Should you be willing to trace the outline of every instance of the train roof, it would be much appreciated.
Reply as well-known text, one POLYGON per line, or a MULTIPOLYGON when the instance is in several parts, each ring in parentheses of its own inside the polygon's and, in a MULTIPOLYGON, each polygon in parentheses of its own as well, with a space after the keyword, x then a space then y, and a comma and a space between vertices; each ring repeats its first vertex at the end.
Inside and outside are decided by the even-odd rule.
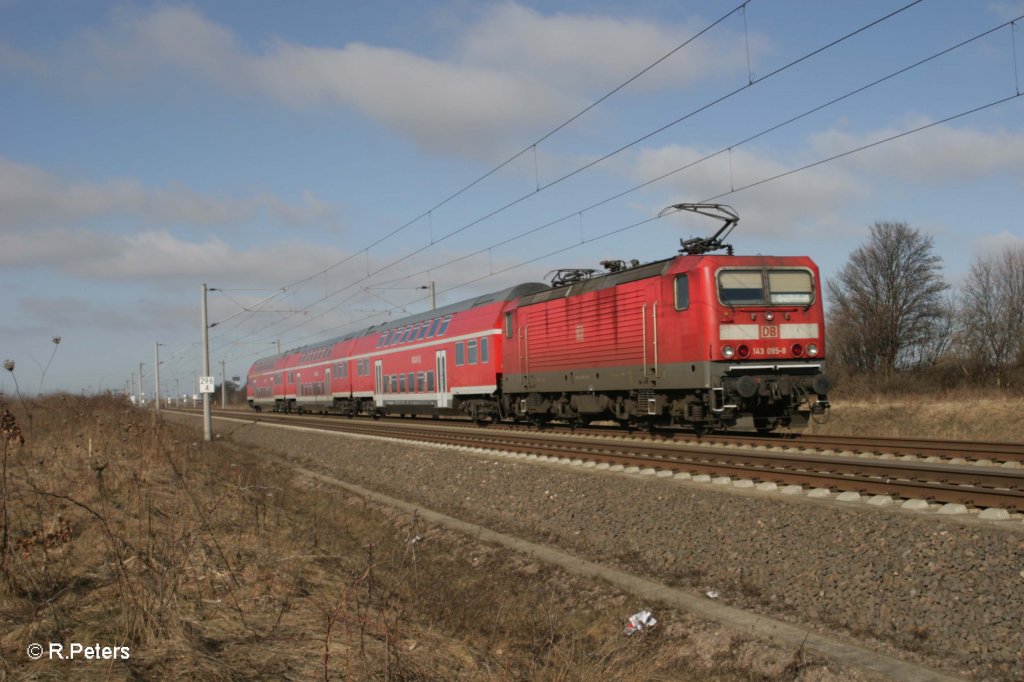
POLYGON ((682 254, 665 259, 628 267, 612 272, 592 275, 586 278, 559 286, 551 287, 523 296, 518 306, 523 307, 552 300, 610 288, 630 282, 666 274, 676 261, 685 260, 695 264, 707 260, 718 263, 729 263, 744 262, 756 259, 772 261, 807 258, 803 256, 767 256, 759 254, 739 255, 711 254, 682 254))
POLYGON ((622 284, 663 274, 676 258, 670 258, 663 260, 628 268, 615 272, 594 276, 572 283, 523 296, 519 306, 522 307, 564 297, 571 294, 575 295, 613 287, 622 284))
POLYGON ((332 347, 336 343, 428 320, 469 310, 476 307, 499 301, 508 301, 551 289, 549 285, 537 282, 529 282, 512 286, 499 291, 481 295, 432 310, 372 326, 340 336, 287 350, 280 354, 259 359, 254 364, 271 364, 277 359, 283 356, 312 351, 319 349, 332 347))

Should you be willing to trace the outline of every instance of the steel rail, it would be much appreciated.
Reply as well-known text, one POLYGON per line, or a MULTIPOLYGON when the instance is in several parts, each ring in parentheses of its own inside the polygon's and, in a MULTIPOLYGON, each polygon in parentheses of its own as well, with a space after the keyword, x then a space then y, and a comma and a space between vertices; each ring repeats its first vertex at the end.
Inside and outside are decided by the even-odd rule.
POLYGON ((944 440, 901 438, 874 438, 793 433, 764 436, 740 435, 709 435, 700 440, 707 442, 723 442, 782 447, 793 447, 805 449, 844 451, 877 454, 889 453, 946 458, 962 458, 968 460, 988 459, 1000 462, 1014 461, 1024 463, 1024 444, 1017 443, 964 440, 944 440))

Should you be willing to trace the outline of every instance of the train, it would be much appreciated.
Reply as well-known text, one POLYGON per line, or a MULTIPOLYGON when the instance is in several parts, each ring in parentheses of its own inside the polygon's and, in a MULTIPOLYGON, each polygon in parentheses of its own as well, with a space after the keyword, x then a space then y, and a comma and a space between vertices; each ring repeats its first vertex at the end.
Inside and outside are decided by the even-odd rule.
POLYGON ((726 222, 713 237, 683 240, 678 254, 652 263, 604 261, 604 269, 557 270, 548 283, 529 282, 257 360, 248 372, 247 401, 255 411, 335 413, 352 416, 460 415, 482 423, 509 420, 543 425, 556 421, 576 426, 609 421, 633 428, 685 427, 696 431, 745 430, 768 432, 780 427, 800 428, 828 416, 831 381, 825 371, 825 333, 819 269, 808 256, 735 255, 724 239, 739 220, 732 208, 721 204, 677 204, 670 207, 719 218, 726 222))

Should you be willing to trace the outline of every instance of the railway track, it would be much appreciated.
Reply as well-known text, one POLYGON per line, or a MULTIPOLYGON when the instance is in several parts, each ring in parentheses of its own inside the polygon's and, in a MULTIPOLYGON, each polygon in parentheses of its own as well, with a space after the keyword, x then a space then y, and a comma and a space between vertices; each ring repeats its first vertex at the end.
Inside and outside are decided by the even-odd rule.
MULTIPOLYGON (((636 441, 675 442, 692 444, 760 447, 772 449, 789 449, 846 455, 911 456, 933 461, 949 460, 953 464, 969 463, 999 465, 1009 463, 1024 464, 1024 444, 1011 442, 868 437, 807 434, 795 432, 777 432, 766 435, 740 433, 696 435, 689 431, 662 430, 651 433, 644 431, 627 431, 618 426, 573 428, 553 422, 544 428, 553 432, 569 432, 581 435, 628 439, 636 441)), ((487 430, 536 431, 535 427, 523 424, 499 423, 487 426, 487 430)), ((440 419, 431 423, 474 429, 480 426, 463 419, 440 419)), ((385 417, 381 423, 409 423, 408 419, 385 417)), ((370 419, 365 417, 357 417, 354 421, 370 419)))
POLYGON ((261 423, 303 426, 331 431, 402 439, 411 441, 513 452, 600 467, 634 467, 663 475, 707 476, 781 485, 797 485, 839 492, 852 492, 1019 511, 1024 513, 1024 469, 1014 464, 995 466, 995 462, 1020 462, 1024 454, 1019 446, 1008 444, 853 438, 717 436, 639 436, 599 430, 541 431, 503 426, 482 428, 464 422, 390 419, 383 421, 312 416, 253 414, 227 411, 217 415, 249 418, 261 423))

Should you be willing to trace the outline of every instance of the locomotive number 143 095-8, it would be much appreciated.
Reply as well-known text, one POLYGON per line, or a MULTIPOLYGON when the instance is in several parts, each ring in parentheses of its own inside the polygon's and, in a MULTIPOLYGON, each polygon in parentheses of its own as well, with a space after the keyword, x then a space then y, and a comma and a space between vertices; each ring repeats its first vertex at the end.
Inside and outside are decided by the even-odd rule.
POLYGON ((785 355, 788 350, 784 347, 776 347, 755 347, 751 349, 751 356, 766 356, 785 355))

